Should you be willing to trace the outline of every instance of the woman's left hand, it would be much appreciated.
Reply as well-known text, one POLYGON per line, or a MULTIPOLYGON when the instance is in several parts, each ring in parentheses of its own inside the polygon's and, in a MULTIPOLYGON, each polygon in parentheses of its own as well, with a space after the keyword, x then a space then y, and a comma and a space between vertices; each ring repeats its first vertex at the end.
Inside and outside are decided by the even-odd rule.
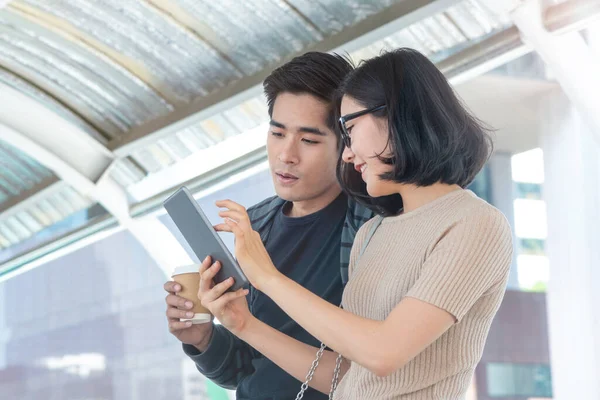
POLYGON ((252 229, 251 223, 248 215, 244 207, 230 200, 216 201, 216 205, 221 208, 226 208, 227 210, 219 212, 220 216, 225 219, 225 222, 214 227, 216 231, 225 232, 232 232, 235 236, 235 255, 239 264, 252 285, 260 291, 274 278, 280 274, 274 265, 262 242, 259 234, 252 229))

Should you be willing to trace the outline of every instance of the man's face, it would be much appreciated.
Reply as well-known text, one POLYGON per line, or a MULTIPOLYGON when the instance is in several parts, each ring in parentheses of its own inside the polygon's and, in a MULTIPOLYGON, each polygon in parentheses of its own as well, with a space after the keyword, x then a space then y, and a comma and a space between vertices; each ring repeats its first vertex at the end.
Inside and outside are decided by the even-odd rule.
POLYGON ((314 200, 339 187, 336 177, 336 168, 338 153, 336 135, 328 128, 326 123, 328 115, 327 105, 317 98, 308 94, 300 94, 282 93, 277 96, 274 104, 270 128, 267 141, 267 148, 269 163, 277 195, 285 200, 295 202, 314 200))

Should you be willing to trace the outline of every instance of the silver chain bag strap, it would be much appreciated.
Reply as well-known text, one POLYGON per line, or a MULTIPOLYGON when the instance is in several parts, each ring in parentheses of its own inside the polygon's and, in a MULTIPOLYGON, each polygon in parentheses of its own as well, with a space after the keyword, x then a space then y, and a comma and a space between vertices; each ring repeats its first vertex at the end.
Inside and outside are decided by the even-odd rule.
MULTIPOLYGON (((316 354, 316 357, 312 364, 306 377, 305 382, 301 385, 301 389, 297 395, 295 400, 300 400, 304 397, 304 392, 308 389, 309 383, 312 379, 321 359, 326 347, 326 345, 322 342, 320 347, 316 354)), ((329 396, 329 400, 332 400, 338 385, 342 359, 342 355, 338 353, 334 370, 329 396)), ((373 224, 370 229, 359 254, 359 259, 362 256, 375 232, 384 218, 380 216, 376 216, 373 224)))
MULTIPOLYGON (((315 372, 318 366, 326 346, 322 343, 318 351, 315 359, 312 364, 305 381, 302 385, 300 390, 296 397, 296 400, 299 400, 303 398, 305 391, 309 388, 308 384, 312 379, 315 372)), ((339 373, 341 366, 342 356, 338 354, 334 371, 329 397, 330 400, 332 399, 338 383, 339 373)))

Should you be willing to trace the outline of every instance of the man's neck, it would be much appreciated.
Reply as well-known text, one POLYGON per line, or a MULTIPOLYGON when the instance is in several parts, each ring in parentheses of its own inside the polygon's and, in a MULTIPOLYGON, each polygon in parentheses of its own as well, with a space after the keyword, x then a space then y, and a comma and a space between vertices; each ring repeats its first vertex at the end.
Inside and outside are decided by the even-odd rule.
POLYGON ((292 202, 290 207, 286 212, 287 216, 296 218, 312 214, 326 207, 330 204, 340 195, 341 191, 340 187, 334 187, 334 188, 315 198, 309 200, 292 202))

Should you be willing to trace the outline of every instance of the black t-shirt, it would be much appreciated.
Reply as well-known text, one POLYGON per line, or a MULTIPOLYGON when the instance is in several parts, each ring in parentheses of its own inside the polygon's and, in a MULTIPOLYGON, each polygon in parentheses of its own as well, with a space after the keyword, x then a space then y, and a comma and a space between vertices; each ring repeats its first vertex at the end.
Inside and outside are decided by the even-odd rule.
MULTIPOLYGON (((347 197, 341 193, 330 205, 315 213, 302 217, 294 218, 284 215, 290 204, 286 203, 274 218, 272 227, 266 242, 266 248, 278 270, 288 277, 324 299, 336 305, 340 305, 343 289, 340 271, 340 256, 341 234, 347 210, 347 197)), ((294 399, 300 387, 300 383, 259 353, 253 361, 255 372, 241 382, 237 393, 245 398, 276 399, 294 399)), ((319 347, 320 343, 294 321, 269 298, 261 292, 254 290, 251 301, 252 312, 260 320, 283 333, 312 346, 319 347)), ((322 400, 328 397, 310 388, 305 392, 304 399, 311 400, 322 400)), ((307 373, 310 365, 306 365, 307 373)))

